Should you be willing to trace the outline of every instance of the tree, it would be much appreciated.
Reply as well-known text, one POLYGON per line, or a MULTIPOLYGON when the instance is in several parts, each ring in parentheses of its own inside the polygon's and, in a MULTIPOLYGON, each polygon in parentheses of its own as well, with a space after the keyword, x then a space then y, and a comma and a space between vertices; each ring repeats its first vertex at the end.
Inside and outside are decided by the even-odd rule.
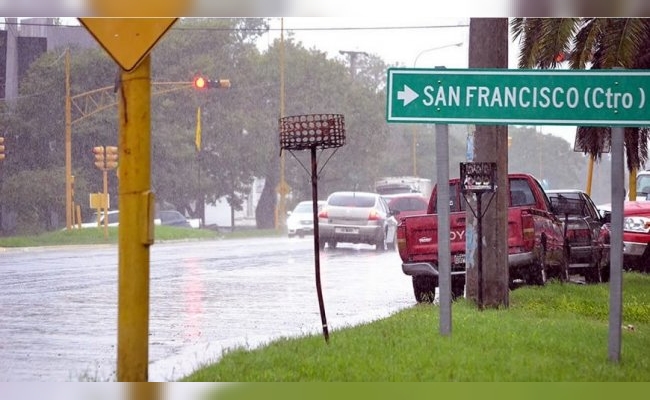
MULTIPOLYGON (((628 69, 650 69, 650 20, 642 18, 515 18, 510 22, 514 38, 520 40, 519 68, 556 68, 565 63, 571 69, 609 69, 618 67, 628 69)), ((636 198, 636 170, 648 160, 648 142, 650 131, 648 127, 625 127, 624 139, 630 183, 630 199, 636 198)), ((611 129, 606 127, 579 126, 576 133, 576 143, 595 160, 600 160, 601 155, 611 142, 611 129)))
MULTIPOLYGON (((466 284, 467 296, 477 301, 478 305, 495 308, 509 305, 509 294, 508 255, 507 234, 508 230, 507 209, 509 194, 507 190, 507 175, 508 167, 507 146, 508 126, 477 126, 475 136, 475 162, 495 162, 497 167, 497 177, 495 198, 492 205, 484 210, 482 237, 478 237, 475 243, 483 248, 483 265, 478 265, 478 251, 472 252, 474 256, 467 260, 466 284), (483 293, 479 293, 479 281, 481 277, 483 293), (482 274, 478 274, 478 268, 482 268, 482 274)), ((474 68, 507 68, 508 30, 507 18, 471 18, 470 26, 469 67, 474 68)), ((476 237, 476 219, 469 209, 467 215, 467 231, 476 237)), ((487 199, 487 195, 479 194, 487 199)), ((471 207, 476 210, 475 204, 471 207)), ((486 200, 483 204, 488 204, 486 200)))

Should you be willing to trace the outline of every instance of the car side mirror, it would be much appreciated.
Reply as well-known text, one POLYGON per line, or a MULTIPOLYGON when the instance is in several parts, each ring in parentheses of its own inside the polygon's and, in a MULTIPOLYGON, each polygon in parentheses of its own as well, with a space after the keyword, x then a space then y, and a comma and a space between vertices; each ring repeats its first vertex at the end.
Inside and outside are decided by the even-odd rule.
POLYGON ((601 217, 601 221, 603 224, 607 223, 611 223, 611 213, 609 212, 604 212, 601 217))

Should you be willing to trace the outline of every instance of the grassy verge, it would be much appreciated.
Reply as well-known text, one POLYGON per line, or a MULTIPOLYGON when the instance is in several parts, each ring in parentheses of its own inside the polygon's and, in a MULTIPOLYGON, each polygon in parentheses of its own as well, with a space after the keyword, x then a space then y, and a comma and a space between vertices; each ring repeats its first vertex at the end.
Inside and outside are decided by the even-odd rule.
MULTIPOLYGON (((0 247, 28 247, 70 245, 103 244, 116 244, 118 240, 118 227, 109 227, 107 237, 103 228, 91 228, 55 231, 38 235, 24 236, 0 237, 0 247)), ((280 234, 275 230, 242 229, 224 233, 206 229, 192 229, 167 226, 156 226, 154 233, 156 241, 203 239, 224 239, 269 236, 276 236, 280 234)))
POLYGON ((380 321, 332 332, 328 344, 320 334, 294 339, 284 338, 253 350, 240 348, 227 351, 217 363, 201 368, 182 380, 207 382, 350 381, 376 382, 383 381, 498 381, 502 382, 547 381, 650 381, 650 276, 627 272, 624 277, 624 295, 621 362, 617 364, 608 359, 608 325, 609 299, 608 284, 586 286, 552 283, 544 287, 525 287, 511 292, 509 309, 479 311, 468 301, 463 299, 453 304, 451 336, 443 337, 438 332, 438 306, 417 305, 380 321))

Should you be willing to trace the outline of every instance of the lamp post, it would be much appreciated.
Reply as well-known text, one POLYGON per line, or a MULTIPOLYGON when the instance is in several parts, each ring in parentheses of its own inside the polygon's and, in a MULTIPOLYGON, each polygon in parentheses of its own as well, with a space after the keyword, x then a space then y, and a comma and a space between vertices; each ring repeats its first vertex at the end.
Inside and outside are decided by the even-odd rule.
POLYGON ((356 75, 356 63, 357 57, 361 55, 367 57, 368 53, 361 51, 349 51, 341 50, 338 52, 342 55, 346 55, 349 56, 350 62, 350 72, 353 79, 356 75))
MULTIPOLYGON (((413 172, 413 176, 417 176, 417 132, 415 123, 412 127, 412 150, 413 172)), ((451 47, 458 47, 462 46, 464 42, 459 42, 457 43, 449 44, 425 49, 419 52, 415 58, 413 64, 413 68, 415 68, 417 64, 418 59, 425 53, 451 47)))

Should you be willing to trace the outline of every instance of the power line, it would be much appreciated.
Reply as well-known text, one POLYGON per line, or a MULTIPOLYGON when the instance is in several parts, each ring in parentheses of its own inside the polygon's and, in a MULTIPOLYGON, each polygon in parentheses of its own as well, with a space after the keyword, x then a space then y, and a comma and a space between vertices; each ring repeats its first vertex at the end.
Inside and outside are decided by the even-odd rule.
MULTIPOLYGON (((353 31, 410 30, 462 28, 470 27, 468 23, 458 24, 402 26, 381 26, 361 27, 357 26, 339 27, 312 27, 290 28, 284 28, 285 31, 353 31)), ((239 28, 203 27, 180 26, 174 25, 170 30, 201 31, 251 31, 266 32, 279 31, 283 28, 247 28, 243 27, 239 28)), ((81 25, 64 24, 56 25, 44 23, 24 22, 6 22, 5 20, 4 25, 25 26, 45 26, 75 28, 81 27, 81 25)))

